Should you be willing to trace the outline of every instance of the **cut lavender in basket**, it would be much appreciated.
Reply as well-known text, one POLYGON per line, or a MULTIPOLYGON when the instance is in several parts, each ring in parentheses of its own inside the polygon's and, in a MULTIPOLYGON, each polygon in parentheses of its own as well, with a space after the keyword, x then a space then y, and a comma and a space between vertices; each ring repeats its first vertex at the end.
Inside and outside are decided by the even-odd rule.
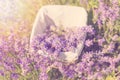
POLYGON ((31 46, 35 49, 39 50, 43 50, 41 51, 53 54, 55 53, 59 54, 60 52, 75 51, 75 50, 81 42, 83 42, 84 39, 86 35, 85 36, 86 32, 94 34, 93 29, 91 26, 86 26, 86 27, 75 29, 67 29, 63 30, 59 29, 60 30, 54 29, 54 31, 52 27, 52 29, 47 29, 45 32, 45 33, 37 35, 32 45, 34 46, 31 46))

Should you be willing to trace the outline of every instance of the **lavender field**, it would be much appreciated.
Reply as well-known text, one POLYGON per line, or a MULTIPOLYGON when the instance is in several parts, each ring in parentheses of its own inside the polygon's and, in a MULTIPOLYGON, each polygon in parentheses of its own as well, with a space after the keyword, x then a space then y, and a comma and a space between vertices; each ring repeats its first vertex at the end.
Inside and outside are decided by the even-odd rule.
POLYGON ((120 0, 19 0, 21 1, 15 0, 11 0, 13 1, 7 0, 0 0, 0 80, 120 80, 120 0), (79 55, 79 59, 71 63, 57 60, 57 55, 62 51, 70 51, 76 48, 77 45, 83 36, 81 33, 81 30, 78 29, 75 33, 70 31, 70 33, 68 30, 67 34, 61 32, 60 37, 56 34, 52 35, 51 30, 46 33, 42 35, 37 36, 34 41, 34 45, 33 43, 31 48, 30 43, 30 39, 33 23, 35 19, 38 10, 43 6, 48 4, 53 5, 55 4, 77 6, 84 7, 88 14, 88 18, 87 25, 82 30, 82 32, 88 33, 84 42, 84 47, 81 54, 79 55), (43 56, 37 52, 39 51, 37 50, 42 50, 48 52, 49 54, 47 55, 54 57, 54 60, 47 56, 43 56))

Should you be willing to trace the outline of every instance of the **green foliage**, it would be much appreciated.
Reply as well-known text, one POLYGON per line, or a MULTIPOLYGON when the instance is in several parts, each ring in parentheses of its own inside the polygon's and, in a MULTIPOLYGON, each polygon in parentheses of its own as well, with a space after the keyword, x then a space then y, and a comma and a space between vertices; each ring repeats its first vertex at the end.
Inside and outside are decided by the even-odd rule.
POLYGON ((75 6, 79 5, 79 0, 53 0, 54 4, 63 5, 77 5, 75 6))
POLYGON ((88 7, 88 9, 93 8, 97 8, 98 6, 98 0, 89 0, 88 4, 89 2, 88 7))
POLYGON ((113 73, 112 73, 105 78, 105 80, 117 80, 117 78, 115 76, 115 72, 113 70, 113 73))

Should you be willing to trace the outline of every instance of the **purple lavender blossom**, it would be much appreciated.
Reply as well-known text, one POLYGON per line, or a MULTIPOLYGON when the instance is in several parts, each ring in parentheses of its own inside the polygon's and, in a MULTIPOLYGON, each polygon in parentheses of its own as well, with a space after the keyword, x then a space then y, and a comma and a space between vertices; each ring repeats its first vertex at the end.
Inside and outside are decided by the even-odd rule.
POLYGON ((4 71, 2 70, 0 70, 0 76, 4 76, 4 71))
POLYGON ((91 40, 86 40, 85 43, 86 46, 89 47, 92 45, 93 45, 93 41, 91 40))
POLYGON ((39 80, 43 79, 44 80, 48 80, 48 74, 47 76, 46 72, 41 72, 39 76, 39 80))
MULTIPOLYGON (((78 44, 82 41, 85 34, 83 31, 83 34, 80 34, 82 30, 80 29, 79 29, 75 32, 71 31, 67 31, 66 34, 64 31, 64 34, 58 35, 58 33, 53 33, 52 31, 48 30, 46 31, 49 31, 51 35, 47 35, 47 33, 44 33, 44 39, 41 41, 41 39, 43 36, 42 37, 43 34, 38 36, 36 36, 36 38, 33 44, 38 49, 40 49, 46 52, 56 53, 59 54, 61 52, 69 51, 73 51, 77 46, 77 44, 78 44), (37 38, 37 42, 36 40, 37 38)), ((89 31, 87 30, 85 31, 91 32, 93 30, 89 29, 89 31)))
MULTIPOLYGON (((95 48, 100 47, 104 47, 103 43, 105 42, 105 39, 99 34, 103 32, 101 32, 94 36, 95 32, 95 31, 92 25, 87 26, 82 29, 80 29, 74 32, 70 31, 66 31, 65 35, 61 34, 57 35, 50 31, 41 35, 38 35, 35 40, 33 45, 32 46, 34 51, 32 52, 29 51, 29 38, 22 38, 16 35, 12 32, 10 35, 6 36, 0 36, 0 69, 3 68, 0 72, 0 76, 5 76, 7 72, 10 73, 10 79, 13 80, 18 80, 20 75, 25 75, 21 77, 25 79, 26 79, 26 76, 29 77, 28 75, 35 77, 36 79, 43 80, 48 80, 49 76, 47 73, 53 68, 54 68, 58 69, 63 76, 63 77, 67 77, 71 79, 77 76, 79 80, 87 80, 92 79, 96 80, 100 79, 101 80, 105 77, 113 72, 117 72, 119 71, 120 61, 120 55, 119 51, 117 52, 116 50, 116 53, 114 47, 115 49, 116 40, 117 40, 119 36, 118 35, 114 35, 111 40, 110 44, 108 43, 107 49, 107 53, 103 53, 104 48, 98 49, 95 48), (57 56, 60 52, 69 51, 73 51, 77 46, 83 39, 85 33, 88 33, 85 43, 85 46, 87 46, 87 49, 84 48, 82 54, 76 62, 70 64, 66 62, 59 61, 57 56), (37 53, 38 49, 39 51, 40 49, 49 53, 50 53, 49 56, 43 56, 37 53), (95 45, 94 39, 96 39, 96 43, 99 45, 95 45), (54 60, 50 58, 54 56, 55 60, 54 60), (87 50, 90 49, 88 53, 87 50), (93 44, 94 45, 96 46, 94 48, 93 44), (100 35, 100 37, 96 36, 100 35), (81 31, 81 30, 82 30, 82 34, 81 31)), ((97 27, 103 26, 105 23, 107 21, 112 24, 119 18, 119 14, 120 8, 118 4, 118 0, 110 0, 110 4, 106 4, 103 0, 99 0, 99 6, 96 11, 95 15, 99 16, 98 17, 97 22, 97 27)), ((119 79, 119 74, 115 76, 119 79)))
POLYGON ((103 37, 102 39, 98 39, 98 45, 101 46, 104 44, 102 43, 106 41, 105 40, 103 37))
POLYGON ((12 73, 11 75, 11 79, 13 79, 17 80, 19 77, 20 76, 16 73, 12 73))
POLYGON ((115 48, 115 42, 111 42, 108 47, 107 49, 109 52, 113 52, 115 48))
POLYGON ((114 21, 118 19, 119 15, 119 11, 120 11, 119 7, 118 0, 114 0, 109 2, 108 3, 112 5, 108 5, 107 3, 106 4, 104 0, 98 0, 99 4, 99 6, 97 10, 98 11, 94 11, 97 13, 95 13, 98 17, 98 22, 97 20, 98 26, 99 26, 103 25, 107 19, 112 25, 114 21))
POLYGON ((94 29, 92 26, 93 25, 90 25, 86 26, 80 29, 84 32, 86 32, 92 34, 92 35, 95 34, 94 29))

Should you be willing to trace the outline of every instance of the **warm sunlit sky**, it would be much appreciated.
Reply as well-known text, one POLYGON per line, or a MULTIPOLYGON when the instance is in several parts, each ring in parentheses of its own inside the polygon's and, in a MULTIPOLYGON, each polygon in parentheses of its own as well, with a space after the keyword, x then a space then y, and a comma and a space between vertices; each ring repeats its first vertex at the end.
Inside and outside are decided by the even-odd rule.
POLYGON ((4 29, 15 28, 19 28, 26 27, 31 28, 36 14, 42 3, 42 1, 40 0, 0 0, 0 29, 4 29))

